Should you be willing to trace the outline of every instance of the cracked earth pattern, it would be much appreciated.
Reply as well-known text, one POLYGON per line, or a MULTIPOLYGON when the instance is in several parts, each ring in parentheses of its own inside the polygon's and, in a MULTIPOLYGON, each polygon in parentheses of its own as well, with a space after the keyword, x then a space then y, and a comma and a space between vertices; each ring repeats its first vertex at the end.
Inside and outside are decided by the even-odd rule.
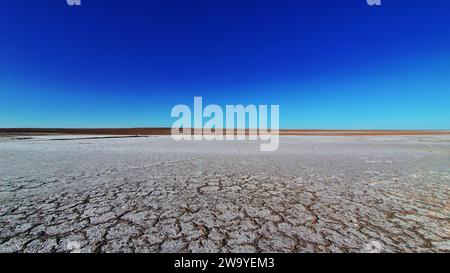
POLYGON ((450 252, 450 136, 412 137, 282 137, 279 150, 272 153, 259 152, 259 143, 245 142, 176 142, 166 136, 157 137, 118 139, 85 139, 55 140, 43 138, 17 140, 6 138, 0 139, 0 252, 372 252, 450 252))

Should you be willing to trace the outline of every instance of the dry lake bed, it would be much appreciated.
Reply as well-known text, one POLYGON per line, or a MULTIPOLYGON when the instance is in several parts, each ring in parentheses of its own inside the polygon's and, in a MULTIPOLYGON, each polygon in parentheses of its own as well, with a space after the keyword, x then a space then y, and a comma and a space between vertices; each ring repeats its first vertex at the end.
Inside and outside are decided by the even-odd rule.
POLYGON ((0 139, 0 252, 373 252, 450 252, 450 136, 289 136, 281 137, 279 149, 275 152, 259 152, 260 143, 241 141, 216 142, 198 141, 176 142, 168 136, 154 136, 130 138, 105 138, 64 136, 20 138, 4 137, 0 139))

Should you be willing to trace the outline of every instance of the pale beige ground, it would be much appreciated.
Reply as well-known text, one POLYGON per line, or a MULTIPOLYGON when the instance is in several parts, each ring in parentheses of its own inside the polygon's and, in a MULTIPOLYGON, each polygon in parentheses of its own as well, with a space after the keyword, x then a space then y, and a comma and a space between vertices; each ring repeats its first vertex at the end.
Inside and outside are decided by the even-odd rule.
POLYGON ((356 252, 364 251, 407 252, 450 252, 450 136, 347 137, 282 137, 279 150, 272 153, 261 153, 257 142, 175 142, 168 136, 138 138, 100 139, 91 138, 83 139, 54 140, 43 137, 36 139, 16 139, 4 138, 0 140, 0 252, 59 252, 72 251, 93 252, 356 252))

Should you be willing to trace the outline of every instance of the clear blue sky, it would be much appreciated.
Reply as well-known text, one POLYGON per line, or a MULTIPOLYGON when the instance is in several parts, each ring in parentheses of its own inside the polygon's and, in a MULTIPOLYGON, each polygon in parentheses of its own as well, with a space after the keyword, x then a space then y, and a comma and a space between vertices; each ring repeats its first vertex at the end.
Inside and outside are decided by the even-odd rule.
POLYGON ((204 104, 280 104, 280 124, 282 128, 367 129, 450 129, 450 0, 382 0, 382 7, 369 7, 364 0, 310 0, 306 1, 234 0, 178 0, 82 0, 82 7, 69 7, 64 0, 0 0, 0 127, 137 127, 170 126, 174 120, 170 116, 171 107, 178 103, 192 104, 194 96, 203 96, 204 104))

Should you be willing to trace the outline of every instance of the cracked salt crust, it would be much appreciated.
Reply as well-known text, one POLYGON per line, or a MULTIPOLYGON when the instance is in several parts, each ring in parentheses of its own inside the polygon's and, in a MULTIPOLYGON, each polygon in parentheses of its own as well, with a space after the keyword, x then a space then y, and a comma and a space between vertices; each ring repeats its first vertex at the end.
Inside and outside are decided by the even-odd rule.
POLYGON ((449 136, 417 137, 281 137, 279 150, 272 153, 259 153, 259 144, 254 142, 175 142, 168 136, 147 138, 97 139, 72 139, 55 141, 51 139, 0 140, 0 252, 362 252, 450 252, 450 140, 449 136))

